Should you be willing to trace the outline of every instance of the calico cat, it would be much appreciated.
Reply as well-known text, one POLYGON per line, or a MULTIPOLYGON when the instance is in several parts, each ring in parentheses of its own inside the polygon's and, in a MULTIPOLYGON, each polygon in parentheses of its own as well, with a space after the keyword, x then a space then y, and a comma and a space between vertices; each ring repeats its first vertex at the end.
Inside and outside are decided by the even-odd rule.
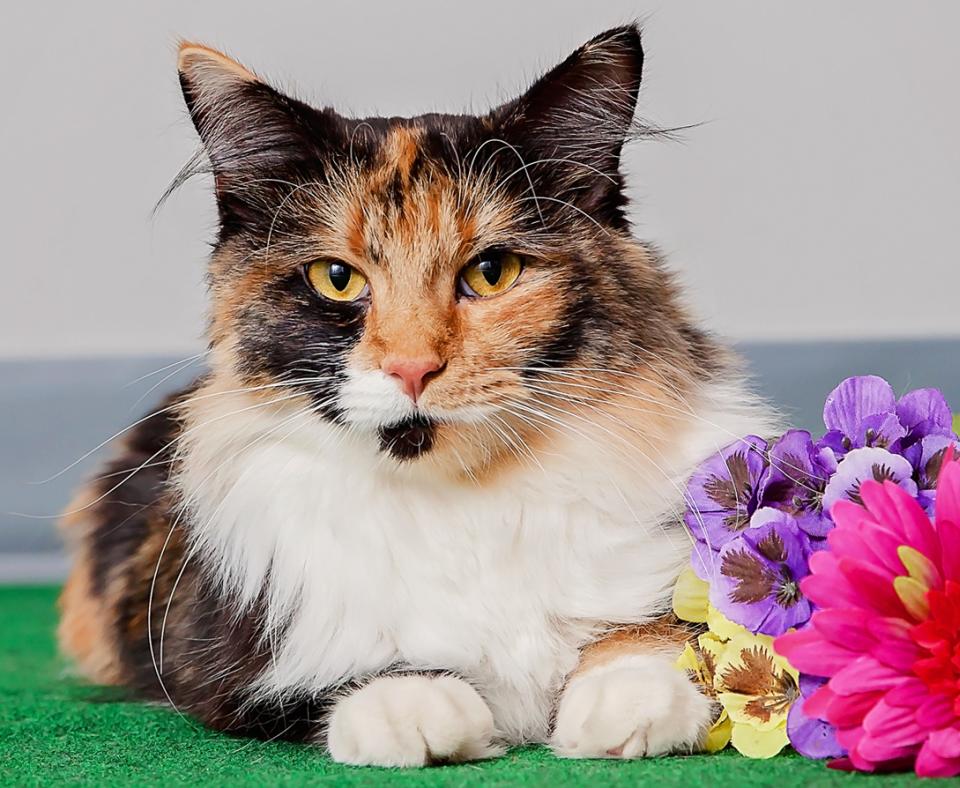
POLYGON ((654 250, 632 239, 620 166, 621 149, 632 138, 643 56, 638 28, 625 25, 592 39, 515 99, 484 114, 352 119, 281 94, 228 56, 189 42, 179 49, 179 80, 215 182, 220 232, 210 261, 209 372, 132 428, 106 471, 83 491, 63 520, 76 560, 62 599, 61 646, 92 681, 122 685, 233 734, 316 742, 342 763, 410 766, 488 757, 515 743, 546 742, 565 757, 629 757, 695 750, 712 718, 712 704, 672 662, 689 633, 667 616, 671 586, 690 551, 680 519, 684 480, 699 461, 740 434, 773 432, 772 416, 744 385, 734 357, 692 321, 654 250))

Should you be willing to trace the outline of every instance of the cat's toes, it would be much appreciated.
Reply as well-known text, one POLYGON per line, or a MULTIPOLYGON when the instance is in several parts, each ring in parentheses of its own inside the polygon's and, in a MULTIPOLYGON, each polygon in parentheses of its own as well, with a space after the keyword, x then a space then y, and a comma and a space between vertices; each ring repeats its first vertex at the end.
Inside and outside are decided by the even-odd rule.
POLYGON ((490 709, 472 686, 460 679, 448 676, 435 677, 411 675, 407 676, 387 676, 376 679, 343 699, 336 705, 330 719, 327 738, 328 749, 334 760, 348 764, 388 766, 422 766, 434 763, 469 761, 497 755, 499 750, 494 744, 494 723, 490 709))
POLYGON ((712 717, 712 704, 667 657, 651 655, 626 656, 571 680, 561 698, 551 744, 559 756, 579 758, 631 758, 692 751, 699 748, 712 717))

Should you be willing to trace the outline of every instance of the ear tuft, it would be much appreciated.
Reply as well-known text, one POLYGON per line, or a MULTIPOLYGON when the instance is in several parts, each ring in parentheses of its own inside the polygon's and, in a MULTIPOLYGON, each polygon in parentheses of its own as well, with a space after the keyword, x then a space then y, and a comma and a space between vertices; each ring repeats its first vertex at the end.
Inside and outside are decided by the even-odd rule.
POLYGON ((178 71, 191 79, 198 80, 204 71, 216 72, 246 81, 257 81, 256 76, 242 65, 218 50, 196 42, 181 41, 178 47, 178 71))

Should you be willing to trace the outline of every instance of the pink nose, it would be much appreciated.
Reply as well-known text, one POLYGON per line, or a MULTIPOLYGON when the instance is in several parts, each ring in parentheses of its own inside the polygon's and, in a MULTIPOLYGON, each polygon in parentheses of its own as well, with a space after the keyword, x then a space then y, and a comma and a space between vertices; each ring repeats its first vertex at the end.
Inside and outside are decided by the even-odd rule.
POLYGON ((444 363, 437 358, 418 358, 388 357, 383 360, 381 367, 386 374, 396 378, 405 393, 415 402, 419 399, 427 383, 433 377, 444 368, 444 363))

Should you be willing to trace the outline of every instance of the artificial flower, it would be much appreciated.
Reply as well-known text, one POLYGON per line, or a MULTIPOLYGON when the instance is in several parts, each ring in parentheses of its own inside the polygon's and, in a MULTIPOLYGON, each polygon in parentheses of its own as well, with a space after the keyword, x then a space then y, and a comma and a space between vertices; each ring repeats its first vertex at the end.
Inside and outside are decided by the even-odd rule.
POLYGON ((917 487, 913 479, 913 467, 908 460, 883 448, 867 447, 852 450, 839 463, 835 473, 826 486, 823 497, 823 507, 832 514, 834 505, 841 499, 861 503, 860 490, 865 481, 883 482, 890 481, 900 486, 913 497, 917 494, 917 487))
POLYGON ((901 447, 904 449, 928 436, 937 435, 956 438, 953 433, 951 409, 942 393, 938 389, 925 388, 911 391, 900 398, 896 406, 896 414, 902 426, 906 429, 907 433, 901 441, 901 447))
POLYGON ((760 484, 759 501, 761 506, 776 508, 791 514, 801 529, 815 537, 824 537, 832 527, 832 522, 824 511, 822 500, 826 485, 837 464, 833 451, 816 446, 809 432, 802 430, 789 430, 770 446, 768 453, 769 465, 760 484))
POLYGON ((944 456, 952 446, 956 457, 960 445, 952 435, 935 434, 926 436, 905 451, 904 456, 913 464, 918 488, 917 499, 927 513, 932 514, 934 510, 937 483, 944 456))
POLYGON ((787 732, 790 743, 801 755, 812 759, 835 758, 845 754, 836 737, 836 729, 830 723, 815 716, 808 715, 805 708, 806 700, 827 681, 824 678, 801 674, 799 678, 800 697, 795 701, 788 712, 787 725, 787 732))
POLYGON ((737 534, 748 526, 750 517, 757 507, 757 492, 760 479, 766 467, 766 441, 756 436, 748 436, 713 455, 696 470, 688 482, 687 491, 688 508, 684 520, 691 534, 711 550, 716 551, 737 534))
MULTIPOLYGON (((949 620, 955 606, 960 620, 960 593, 954 585, 935 588, 936 559, 908 540, 892 544, 890 533, 901 534, 867 519, 860 522, 857 540, 835 531, 832 511, 859 507, 881 481, 899 489, 897 516, 904 515, 902 500, 916 500, 928 514, 937 511, 945 459, 957 453, 960 416, 952 418, 942 393, 922 388, 897 399, 889 383, 873 375, 845 379, 827 398, 824 409, 825 434, 821 439, 797 429, 769 442, 750 435, 711 456, 690 479, 685 522, 694 538, 690 568, 681 575, 674 592, 674 610, 681 619, 706 624, 707 630, 681 659, 723 709, 707 740, 711 749, 731 741, 742 753, 765 756, 779 749, 787 737, 801 754, 817 758, 836 756, 850 749, 850 764, 890 768, 901 755, 931 773, 946 768, 934 759, 960 759, 955 729, 933 733, 917 753, 902 749, 886 760, 877 755, 876 715, 892 732, 895 724, 875 710, 855 720, 859 705, 877 700, 869 693, 837 693, 833 673, 820 673, 802 663, 803 675, 780 670, 776 662, 763 659, 764 637, 797 630, 784 639, 812 637, 818 626, 843 635, 820 655, 837 674, 845 665, 838 653, 858 662, 842 674, 846 683, 875 666, 861 662, 868 641, 870 659, 899 671, 908 650, 926 648, 930 655, 910 666, 916 680, 941 688, 960 676, 960 636, 943 622, 910 631, 924 640, 905 639, 895 621, 900 614, 949 620), (857 610, 857 592, 885 613, 844 624, 816 612, 817 604, 857 610), (884 568, 860 565, 857 550, 871 554, 884 568), (833 574, 828 582, 809 571, 827 566, 833 574), (761 722, 746 709, 770 712, 772 721, 761 722), (852 552, 837 563, 837 544, 852 552), (857 694, 850 704, 836 698, 857 694), (739 681, 750 675, 753 686, 739 681)), ((929 720, 932 707, 922 706, 913 716, 929 720)))
POLYGON ((714 684, 718 700, 729 716, 731 723, 731 744, 742 754, 755 758, 767 758, 777 754, 788 742, 787 727, 787 715, 791 705, 799 694, 797 673, 787 661, 774 652, 772 638, 743 631, 722 645, 722 649, 713 655, 715 659, 714 684))
MULTIPOLYGON (((688 643, 676 664, 678 668, 690 672, 701 686, 705 694, 716 701, 716 693, 713 686, 713 663, 711 658, 688 643)), ((708 730, 703 743, 704 750, 711 753, 716 752, 726 747, 730 741, 732 730, 732 724, 726 710, 721 707, 719 715, 708 730)))
POLYGON ((800 590, 799 582, 808 572, 807 564, 811 551, 808 535, 799 529, 795 521, 788 513, 763 507, 755 513, 748 528, 723 546, 718 555, 718 569, 710 584, 710 600, 713 606, 730 620, 743 626, 752 633, 779 635, 788 629, 805 623, 810 616, 811 610, 809 602, 800 590))
POLYGON ((673 596, 673 612, 680 620, 695 623, 706 623, 709 599, 709 585, 697 576, 691 567, 686 567, 680 574, 674 587, 673 596))
POLYGON ((908 433, 896 415, 897 400, 891 386, 880 377, 869 375, 848 378, 842 382, 827 396, 824 407, 823 418, 827 431, 822 440, 822 445, 830 447, 839 457, 854 448, 873 447, 889 447, 908 433))
POLYGON ((838 742, 849 752, 839 765, 872 772, 911 762, 919 776, 960 776, 960 466, 948 450, 939 473, 935 518, 932 522, 914 498, 894 482, 864 482, 860 491, 863 505, 850 501, 838 501, 832 512, 836 526, 828 538, 830 550, 815 553, 810 560, 811 574, 800 583, 803 590, 821 609, 814 613, 808 628, 782 635, 776 642, 776 650, 802 671, 829 679, 804 702, 805 713, 836 725, 838 742))

